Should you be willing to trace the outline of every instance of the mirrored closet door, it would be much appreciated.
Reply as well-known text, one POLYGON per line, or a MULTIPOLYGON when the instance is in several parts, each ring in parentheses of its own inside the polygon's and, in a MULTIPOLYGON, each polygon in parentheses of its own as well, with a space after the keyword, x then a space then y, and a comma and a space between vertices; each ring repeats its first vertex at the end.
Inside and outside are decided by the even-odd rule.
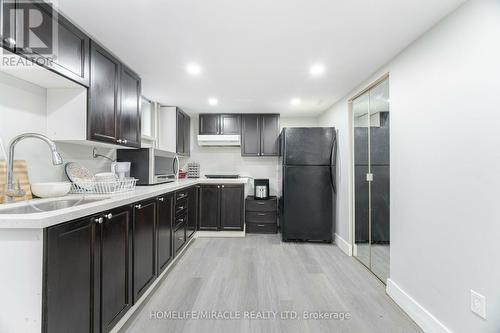
POLYGON ((389 101, 389 79, 385 78, 377 83, 361 95, 352 100, 354 151, 354 253, 355 257, 367 267, 381 280, 385 283, 389 275, 390 251, 390 209, 389 204, 390 178, 389 101))

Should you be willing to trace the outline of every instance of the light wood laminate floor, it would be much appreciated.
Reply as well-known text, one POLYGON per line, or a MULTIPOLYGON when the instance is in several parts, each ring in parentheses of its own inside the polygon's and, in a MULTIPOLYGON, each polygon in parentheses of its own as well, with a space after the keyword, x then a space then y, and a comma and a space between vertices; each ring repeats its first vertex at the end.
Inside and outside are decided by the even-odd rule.
POLYGON ((383 333, 422 332, 419 328, 385 293, 385 286, 355 259, 347 256, 337 246, 324 244, 282 243, 278 235, 248 235, 244 238, 200 238, 195 240, 144 305, 123 328, 121 332, 153 333, 158 332, 288 332, 324 332, 383 333), (234 316, 244 317, 246 311, 276 311, 277 319, 236 319, 232 320, 214 319, 160 319, 169 313, 183 315, 184 311, 193 311, 200 316, 204 313, 197 311, 228 311, 234 316), (346 320, 307 320, 303 318, 303 311, 324 312, 348 312, 352 318, 346 320), (279 319, 286 311, 296 311, 297 319, 279 319))

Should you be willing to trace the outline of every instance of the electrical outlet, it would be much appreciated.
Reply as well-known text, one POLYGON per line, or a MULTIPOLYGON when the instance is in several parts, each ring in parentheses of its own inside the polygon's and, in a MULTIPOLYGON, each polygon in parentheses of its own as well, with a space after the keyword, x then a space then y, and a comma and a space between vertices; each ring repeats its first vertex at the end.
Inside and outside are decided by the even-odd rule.
POLYGON ((471 311, 479 316, 484 319, 486 319, 486 300, 485 296, 482 295, 472 290, 471 289, 470 293, 471 311))

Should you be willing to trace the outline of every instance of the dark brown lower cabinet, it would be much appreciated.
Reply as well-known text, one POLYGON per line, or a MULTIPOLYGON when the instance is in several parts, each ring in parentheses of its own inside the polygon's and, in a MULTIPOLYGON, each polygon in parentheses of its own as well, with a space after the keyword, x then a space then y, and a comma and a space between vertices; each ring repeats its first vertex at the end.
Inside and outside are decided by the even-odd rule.
POLYGON ((156 206, 156 199, 152 199, 134 205, 133 237, 134 266, 133 273, 133 286, 134 302, 138 300, 156 278, 156 215, 157 211, 156 206))
POLYGON ((191 238, 197 229, 198 223, 198 215, 199 217, 198 211, 199 191, 200 187, 199 185, 188 188, 188 212, 186 232, 188 234, 186 235, 188 239, 191 238))
POLYGON ((90 217, 52 227, 45 230, 45 275, 44 294, 43 331, 47 333, 86 332, 100 332, 99 320, 93 320, 98 311, 94 314, 94 305, 99 303, 94 297, 93 282, 96 276, 94 261, 94 253, 97 246, 96 231, 99 225, 94 222, 90 217))
POLYGON ((131 211, 129 207, 121 207, 105 213, 45 229, 45 273, 44 332, 109 332, 132 305, 132 263, 130 241, 131 233, 131 211))
POLYGON ((220 219, 219 196, 220 189, 220 185, 201 185, 200 190, 200 195, 199 197, 200 201, 199 206, 200 204, 200 217, 199 230, 219 230, 220 219))
POLYGON ((220 230, 243 230, 244 199, 244 190, 243 185, 235 184, 229 185, 221 185, 220 192, 220 230))
POLYGON ((113 210, 104 214, 104 219, 101 224, 101 245, 100 249, 101 265, 101 278, 100 282, 101 302, 102 307, 101 312, 102 332, 109 332, 132 305, 132 272, 131 227, 132 221, 130 208, 120 208, 122 209, 113 210))
POLYGON ((200 189, 199 204, 200 208, 199 227, 200 230, 243 230, 244 198, 244 185, 238 184, 221 184, 219 185, 201 185, 200 189))
POLYGON ((173 229, 173 219, 174 195, 172 193, 158 197, 158 205, 157 228, 157 240, 158 244, 157 248, 158 268, 158 276, 163 271, 170 262, 173 257, 172 235, 173 229))

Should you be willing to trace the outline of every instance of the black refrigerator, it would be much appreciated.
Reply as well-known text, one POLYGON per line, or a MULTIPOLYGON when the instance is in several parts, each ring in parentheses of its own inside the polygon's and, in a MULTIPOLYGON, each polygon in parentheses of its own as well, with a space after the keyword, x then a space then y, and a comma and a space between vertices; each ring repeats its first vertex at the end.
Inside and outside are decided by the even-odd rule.
POLYGON ((281 219, 280 224, 283 241, 315 241, 332 242, 333 238, 335 222, 336 178, 336 160, 337 142, 335 128, 315 127, 317 128, 284 128, 281 133, 281 153, 280 160, 282 168, 282 195, 280 207, 281 211, 281 219))

